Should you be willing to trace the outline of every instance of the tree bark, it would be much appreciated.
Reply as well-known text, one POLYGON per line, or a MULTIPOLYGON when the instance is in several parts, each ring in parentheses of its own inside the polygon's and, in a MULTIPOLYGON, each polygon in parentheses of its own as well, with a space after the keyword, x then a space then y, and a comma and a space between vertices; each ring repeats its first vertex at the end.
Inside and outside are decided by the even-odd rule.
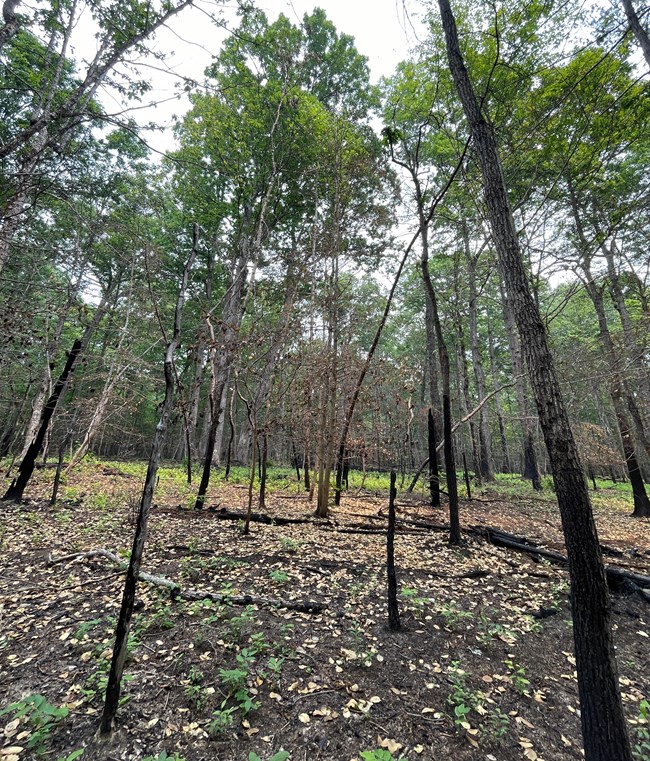
POLYGON ((68 355, 66 363, 56 383, 52 393, 43 409, 38 430, 23 459, 19 468, 18 476, 12 483, 2 499, 17 502, 22 500, 24 491, 33 473, 36 461, 44 443, 51 419, 58 403, 59 399, 66 389, 69 377, 73 370, 77 359, 82 350, 82 339, 76 339, 68 355))
POLYGON ((548 344, 545 327, 531 293, 524 266, 513 216, 507 195, 495 134, 477 98, 461 53, 455 20, 449 0, 439 0, 450 70, 466 116, 481 169, 489 218, 508 293, 520 334, 553 475, 568 556, 576 662, 581 710, 581 721, 586 761, 633 761, 618 684, 618 673, 612 636, 610 599, 589 494, 548 344))
POLYGON ((396 497, 396 474, 394 470, 392 470, 390 475, 389 511, 388 516, 387 541, 387 589, 388 609, 389 627, 391 631, 397 631, 401 629, 397 595, 397 580, 395 567, 394 550, 395 525, 396 521, 395 501, 396 497))
MULTIPOLYGON (((482 359, 479 346, 477 301, 478 297, 476 284, 478 259, 479 254, 473 255, 470 249, 469 231, 465 222, 462 227, 463 248, 467 265, 467 276, 469 291, 469 332, 472 362, 478 400, 484 398, 486 391, 486 382, 482 359)), ((478 465, 481 477, 487 481, 494 481, 494 473, 487 411, 487 407, 482 407, 479 416, 479 461, 478 465)))
POLYGON ((165 395, 153 442, 138 515, 122 598, 106 692, 104 708, 100 724, 100 733, 105 736, 111 733, 115 716, 118 708, 121 689, 121 681, 127 654, 128 638, 134 606, 137 582, 139 577, 153 495, 169 417, 172 409, 175 384, 174 361, 174 354, 180 340, 181 317, 190 270, 196 254, 196 247, 193 245, 192 251, 185 265, 179 290, 174 316, 173 335, 167 346, 164 363, 165 395))
POLYGON ((647 32, 642 25, 638 16, 635 11, 634 7, 631 0, 621 0, 627 17, 630 28, 635 36, 641 48, 648 67, 650 67, 650 38, 647 32))

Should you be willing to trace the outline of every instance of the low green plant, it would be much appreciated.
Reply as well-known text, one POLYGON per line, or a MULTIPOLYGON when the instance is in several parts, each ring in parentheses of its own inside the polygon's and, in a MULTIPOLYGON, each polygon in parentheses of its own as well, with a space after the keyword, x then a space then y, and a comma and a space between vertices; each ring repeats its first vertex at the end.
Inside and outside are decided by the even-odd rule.
POLYGON ((497 707, 489 711, 485 718, 484 723, 480 726, 483 732, 489 740, 496 741, 501 739, 508 731, 510 724, 509 716, 502 711, 497 707))
POLYGON ((86 749, 82 748, 73 751, 66 756, 58 756, 56 761, 74 761, 79 758, 84 754, 85 750, 86 749))
POLYGON ((361 758, 365 761, 406 761, 405 757, 400 757, 399 759, 395 760, 391 752, 382 748, 377 748, 377 749, 362 751, 360 753, 361 758))
POLYGON ((287 582, 289 578, 288 574, 284 570, 274 569, 269 572, 269 577, 274 583, 283 584, 287 582))
POLYGON ((232 727, 234 722, 233 717, 233 713, 238 709, 234 706, 227 708, 225 706, 225 700, 220 709, 213 711, 212 718, 207 727, 208 734, 213 738, 219 737, 232 727))
POLYGON ((498 622, 490 620, 485 614, 480 614, 478 626, 479 632, 477 638, 481 644, 486 645, 494 639, 499 638, 505 641, 515 642, 517 639, 517 633, 509 627, 498 622))
POLYGON ((169 755, 166 751, 162 751, 155 755, 149 755, 143 758, 142 761, 185 761, 184 757, 180 756, 177 752, 174 752, 173 755, 169 755))
POLYGON ((194 666, 191 666, 187 674, 188 683, 185 687, 184 694, 188 701, 194 704, 198 710, 202 710, 209 696, 202 684, 204 678, 204 674, 194 666))
POLYGON ((638 761, 650 761, 650 702, 644 698, 639 705, 639 714, 633 735, 633 746, 632 750, 634 758, 638 761))
POLYGON ((445 621, 445 626, 450 629, 454 629, 462 622, 473 618, 473 614, 471 612, 463 610, 453 603, 447 603, 441 607, 439 611, 445 621))
POLYGON ((525 677, 525 669, 508 658, 504 663, 508 670, 508 675, 514 688, 519 694, 523 695, 527 693, 531 682, 525 677))
POLYGON ((279 542, 282 549, 287 552, 295 552, 298 550, 300 545, 298 541, 288 537, 280 537, 279 542))
MULTIPOLYGON (((291 753, 282 749, 276 753, 272 756, 265 760, 267 761, 285 761, 290 758, 291 753)), ((249 753, 248 761, 265 761, 258 754, 253 751, 249 753)))
POLYGON ((453 661, 450 665, 448 673, 448 677, 451 684, 451 691, 447 699, 447 703, 452 707, 454 724, 459 728, 465 723, 467 723, 467 716, 479 703, 478 696, 468 685, 469 674, 459 667, 459 661, 453 661))
POLYGON ((96 618, 98 619, 94 619, 80 623, 77 629, 73 635, 73 638, 78 641, 85 639, 89 631, 94 628, 100 624, 102 620, 101 618, 96 618))
POLYGON ((427 598, 420 596, 417 589, 413 587, 405 586, 400 589, 400 595, 414 607, 418 613, 422 612, 424 607, 427 602, 427 598))
POLYGON ((232 616, 228 621, 228 628, 229 626, 232 641, 236 642, 240 641, 244 632, 254 620, 254 609, 251 605, 245 607, 239 615, 232 616))
POLYGON ((34 694, 12 703, 0 711, 0 717, 12 713, 14 720, 26 718, 31 730, 25 746, 39 756, 46 754, 51 731, 67 717, 69 713, 67 706, 59 707, 48 702, 42 695, 34 694))

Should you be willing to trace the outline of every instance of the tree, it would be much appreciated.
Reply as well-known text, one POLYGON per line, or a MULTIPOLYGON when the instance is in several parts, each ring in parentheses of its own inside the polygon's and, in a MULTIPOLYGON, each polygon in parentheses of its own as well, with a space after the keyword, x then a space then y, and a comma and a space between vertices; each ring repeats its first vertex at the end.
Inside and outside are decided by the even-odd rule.
POLYGON ((466 116, 473 143, 481 168, 490 223, 509 299, 517 322, 553 475, 567 549, 571 582, 574 635, 585 757, 589 761, 631 761, 632 757, 618 685, 618 676, 611 627, 610 601, 596 529, 587 488, 547 340, 545 328, 531 294, 521 255, 518 237, 506 188, 494 130, 477 97, 461 52, 455 18, 449 0, 438 0, 450 69, 466 116))

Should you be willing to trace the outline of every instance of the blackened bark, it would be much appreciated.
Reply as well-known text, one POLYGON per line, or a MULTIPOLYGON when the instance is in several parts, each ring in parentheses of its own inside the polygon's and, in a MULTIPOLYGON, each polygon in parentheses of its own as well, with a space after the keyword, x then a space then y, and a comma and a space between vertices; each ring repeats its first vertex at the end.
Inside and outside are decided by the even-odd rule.
POLYGON ((56 470, 50 502, 50 505, 55 505, 57 500, 59 488, 64 455, 64 451, 65 443, 63 443, 59 446, 57 465, 56 470))
POLYGON ((587 487, 547 340, 546 329, 532 296, 524 267, 511 208, 509 203, 494 131, 479 104, 461 53, 455 20, 449 0, 439 0, 450 70, 466 116, 483 176, 486 204, 497 251, 525 353, 541 426, 547 448, 559 506, 568 557, 576 662, 581 710, 581 721, 586 761, 633 761, 618 686, 618 675, 611 629, 610 599, 594 520, 587 487))
MULTIPOLYGON (((167 345, 164 364, 165 394, 160 416, 154 437, 137 519, 129 562, 123 592, 105 698, 104 708, 100 724, 100 733, 105 736, 111 733, 115 716, 118 709, 122 677, 127 655, 128 638, 134 607, 136 590, 147 533, 148 522, 168 420, 172 410, 174 390, 176 383, 174 368, 174 353, 180 341, 181 317, 190 270, 196 254, 196 247, 194 246, 184 268, 175 310, 173 332, 172 338, 167 345)), ((195 241, 198 229, 195 225, 195 241)))
POLYGON ((268 437, 265 430, 262 435, 262 438, 260 450, 260 477, 259 500, 259 507, 261 511, 265 508, 266 487, 267 481, 267 467, 268 445, 268 437))
POLYGON ((453 442, 453 434, 451 416, 451 393, 449 356, 447 347, 444 337, 437 307, 437 301, 430 275, 428 263, 427 249, 423 246, 423 255, 421 261, 421 271, 424 284, 431 304, 440 363, 442 384, 444 455, 445 470, 449 503, 450 531, 450 544, 457 545, 461 543, 457 482, 453 442))
POLYGON ((466 456, 464 451, 462 454, 463 468, 464 478, 467 492, 467 496, 468 500, 472 501, 471 484, 468 469, 466 456))
POLYGON ((390 476, 389 508, 387 538, 387 589, 388 607, 389 627, 391 631, 396 631, 401 628, 397 596, 397 582, 394 555, 394 543, 396 516, 395 510, 396 488, 396 472, 392 470, 390 476))
POLYGON ((56 383, 52 393, 42 411, 40 424, 36 436, 30 445, 19 467, 18 477, 13 481, 3 498, 4 500, 18 502, 22 500, 24 491, 33 473, 36 461, 44 443, 50 422, 60 398, 66 389, 69 378, 74 368, 76 361, 82 350, 82 339, 76 339, 68 355, 66 363, 56 383))
POLYGON ((432 409, 430 407, 427 414, 428 430, 428 463, 429 483, 430 503, 432 507, 440 507, 440 483, 437 458, 437 440, 435 422, 432 409))

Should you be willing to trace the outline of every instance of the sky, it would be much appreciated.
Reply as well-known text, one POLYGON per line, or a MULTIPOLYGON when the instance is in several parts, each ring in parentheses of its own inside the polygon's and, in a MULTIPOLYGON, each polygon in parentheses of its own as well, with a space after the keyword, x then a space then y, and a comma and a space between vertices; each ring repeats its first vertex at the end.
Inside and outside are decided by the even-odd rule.
MULTIPOLYGON (((305 13, 313 11, 314 7, 321 7, 340 33, 345 33, 354 37, 357 50, 367 57, 373 82, 392 73, 398 62, 405 59, 410 51, 425 35, 418 0, 257 0, 256 5, 267 13, 272 21, 282 12, 297 25, 305 13)), ((181 76, 201 81, 204 70, 218 51, 227 33, 211 24, 209 15, 222 4, 204 0, 195 0, 194 6, 187 9, 170 23, 170 28, 160 32, 154 42, 156 49, 164 54, 164 61, 152 61, 141 71, 153 81, 153 89, 147 98, 157 102, 156 107, 136 109, 132 114, 140 124, 155 122, 165 128, 162 132, 147 132, 147 142, 158 152, 170 151, 174 146, 171 130, 174 117, 182 115, 190 106, 187 98, 176 99, 177 87, 181 76)), ((102 99, 107 110, 118 112, 123 108, 106 93, 102 99)), ((231 29, 238 22, 233 13, 231 29)))

